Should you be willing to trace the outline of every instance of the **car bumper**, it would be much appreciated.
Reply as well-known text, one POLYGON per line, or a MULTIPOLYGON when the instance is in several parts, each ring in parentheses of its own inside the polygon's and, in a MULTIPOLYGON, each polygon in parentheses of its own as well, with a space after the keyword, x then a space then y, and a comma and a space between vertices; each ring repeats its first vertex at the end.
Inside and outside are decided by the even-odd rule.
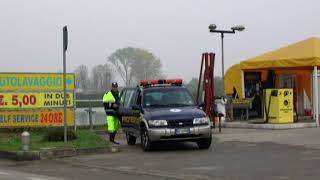
POLYGON ((150 140, 153 141, 164 141, 183 140, 193 140, 205 138, 210 138, 212 133, 210 125, 206 126, 187 127, 179 128, 149 128, 148 131, 148 135, 150 140), (189 133, 183 134, 178 134, 176 133, 176 129, 189 129, 189 133))

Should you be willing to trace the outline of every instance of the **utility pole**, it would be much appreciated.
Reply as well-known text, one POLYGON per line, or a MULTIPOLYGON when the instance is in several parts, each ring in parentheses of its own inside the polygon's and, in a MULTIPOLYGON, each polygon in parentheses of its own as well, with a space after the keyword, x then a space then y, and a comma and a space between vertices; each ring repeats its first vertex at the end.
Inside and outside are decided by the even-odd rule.
POLYGON ((66 91, 66 54, 68 43, 68 33, 67 26, 64 26, 63 29, 63 80, 64 84, 63 85, 64 101, 64 143, 67 143, 67 110, 66 91))

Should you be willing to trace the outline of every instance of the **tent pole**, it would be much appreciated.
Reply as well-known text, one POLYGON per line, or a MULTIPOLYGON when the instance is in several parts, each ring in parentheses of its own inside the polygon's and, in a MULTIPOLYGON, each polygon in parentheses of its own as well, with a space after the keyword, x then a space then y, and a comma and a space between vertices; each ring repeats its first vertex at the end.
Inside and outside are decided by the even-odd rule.
POLYGON ((245 98, 245 90, 244 77, 244 72, 245 71, 241 70, 241 77, 242 91, 242 98, 245 98))
POLYGON ((319 127, 319 106, 318 102, 319 104, 318 100, 319 96, 318 89, 318 73, 317 66, 314 66, 315 80, 314 86, 315 96, 315 113, 316 113, 315 115, 317 127, 319 127))
POLYGON ((312 112, 314 121, 316 119, 315 115, 316 113, 315 108, 316 110, 315 105, 315 72, 313 69, 311 77, 312 79, 312 88, 311 86, 312 92, 312 99, 311 97, 312 101, 312 110, 313 108, 312 112))

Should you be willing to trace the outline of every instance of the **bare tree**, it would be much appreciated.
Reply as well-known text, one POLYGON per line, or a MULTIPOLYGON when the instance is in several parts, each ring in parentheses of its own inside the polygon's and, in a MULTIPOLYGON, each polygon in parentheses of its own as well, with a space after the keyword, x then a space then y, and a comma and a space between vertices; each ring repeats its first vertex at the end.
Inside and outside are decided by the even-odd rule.
POLYGON ((107 64, 103 65, 104 71, 104 81, 102 83, 102 87, 104 90, 109 89, 111 89, 111 84, 115 77, 114 76, 115 73, 110 64, 106 63, 107 64))
POLYGON ((112 54, 108 57, 108 61, 114 66, 117 72, 120 76, 121 78, 124 82, 126 86, 127 86, 131 85, 132 81, 132 69, 131 65, 133 62, 134 48, 128 47, 126 48, 116 50, 113 54, 112 54))
POLYGON ((162 72, 162 65, 160 59, 158 58, 152 53, 144 49, 135 49, 134 61, 132 64, 132 74, 135 79, 135 80, 150 79, 158 79, 163 77, 162 72))
POLYGON ((144 49, 128 47, 127 48, 119 49, 114 52, 108 59, 110 63, 114 66, 119 75, 126 85, 126 86, 133 85, 136 81, 144 79, 154 79, 163 77, 162 72, 162 65, 160 59, 150 52, 144 49))
MULTIPOLYGON (((214 95, 217 97, 221 97, 222 95, 222 90, 223 92, 222 85, 222 78, 219 76, 215 76, 214 79, 214 95)), ((197 78, 193 78, 186 84, 185 85, 187 88, 191 93, 194 97, 196 97, 198 86, 199 79, 197 78)), ((200 97, 202 97, 203 89, 203 83, 201 83, 200 90, 199 98, 200 97)))
POLYGON ((77 67, 75 71, 76 88, 81 91, 87 91, 89 86, 89 80, 88 71, 88 67, 84 65, 81 65, 77 67))
POLYGON ((103 65, 99 64, 101 65, 94 66, 91 73, 91 87, 92 91, 99 92, 103 92, 109 89, 110 89, 111 83, 114 77, 113 74, 114 74, 112 70, 109 66, 108 64, 103 65))

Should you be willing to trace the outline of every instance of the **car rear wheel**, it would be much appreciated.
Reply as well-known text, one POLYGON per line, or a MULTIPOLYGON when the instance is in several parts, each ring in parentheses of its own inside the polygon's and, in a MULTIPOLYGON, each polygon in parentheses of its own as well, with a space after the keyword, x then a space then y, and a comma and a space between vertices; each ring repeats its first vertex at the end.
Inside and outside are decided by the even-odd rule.
POLYGON ((212 140, 211 136, 210 138, 201 139, 197 141, 197 146, 198 144, 199 149, 209 149, 211 145, 212 140))
POLYGON ((131 135, 128 133, 126 133, 126 138, 128 145, 135 145, 136 143, 136 137, 131 135))
POLYGON ((152 146, 152 143, 149 138, 147 128, 144 126, 142 126, 141 131, 141 146, 144 151, 150 151, 152 146))

